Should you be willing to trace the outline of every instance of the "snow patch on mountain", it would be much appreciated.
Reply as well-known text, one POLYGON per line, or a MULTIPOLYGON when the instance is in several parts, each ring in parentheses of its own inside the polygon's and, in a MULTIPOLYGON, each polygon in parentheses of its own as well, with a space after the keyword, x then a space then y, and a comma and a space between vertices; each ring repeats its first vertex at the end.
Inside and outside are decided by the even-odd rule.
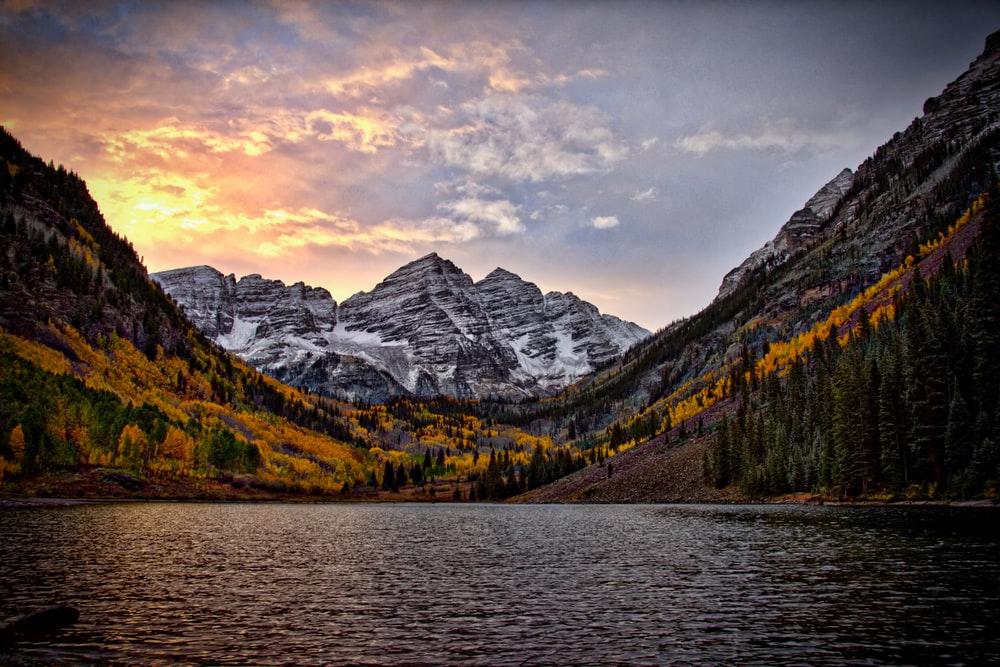
POLYGON ((499 267, 477 283, 451 262, 431 253, 394 271, 369 292, 360 292, 338 305, 327 291, 297 283, 291 286, 253 274, 237 280, 205 265, 152 274, 154 279, 184 308, 191 321, 217 343, 278 378, 324 392, 380 401, 397 394, 430 395, 444 394, 462 397, 521 397, 555 392, 618 355, 650 334, 639 326, 599 312, 596 307, 570 293, 551 292, 543 295, 537 286, 499 267))

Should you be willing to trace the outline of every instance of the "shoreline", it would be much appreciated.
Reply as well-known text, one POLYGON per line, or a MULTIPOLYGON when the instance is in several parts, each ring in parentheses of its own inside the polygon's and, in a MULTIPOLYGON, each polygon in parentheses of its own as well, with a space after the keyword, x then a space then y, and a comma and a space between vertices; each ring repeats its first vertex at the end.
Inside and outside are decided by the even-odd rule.
MULTIPOLYGON (((395 492, 358 487, 351 493, 320 493, 287 489, 267 489, 226 480, 182 478, 168 475, 151 475, 141 479, 119 469, 95 467, 84 469, 51 472, 0 487, 0 509, 19 508, 69 507, 78 505, 130 502, 199 503, 374 504, 389 503, 470 504, 467 500, 455 501, 452 494, 455 487, 452 481, 439 481, 428 494, 426 487, 406 486, 395 492)), ((853 507, 997 508, 1000 498, 986 497, 972 499, 911 497, 881 493, 869 498, 840 497, 806 492, 790 493, 767 498, 749 498, 733 488, 718 490, 691 481, 696 471, 682 466, 666 477, 672 484, 668 488, 626 484, 616 494, 591 494, 564 487, 587 479, 595 471, 587 469, 556 481, 547 486, 501 501, 477 501, 478 504, 649 505, 781 505, 853 507), (677 478, 687 480, 686 484, 676 483, 677 478)), ((625 452, 625 458, 643 453, 643 447, 625 452)), ((698 454, 696 449, 684 446, 683 452, 698 454)), ((613 481, 626 481, 622 476, 616 475, 613 481)))
POLYGON ((726 502, 700 500, 652 502, 586 502, 574 501, 552 502, 456 502, 426 498, 406 497, 397 499, 312 496, 288 497, 207 498, 187 497, 62 497, 0 496, 0 509, 43 508, 71 507, 85 505, 139 503, 241 504, 294 504, 298 505, 319 504, 394 504, 407 505, 415 503, 469 505, 477 504, 486 505, 633 505, 686 506, 697 505, 727 507, 746 506, 816 506, 858 508, 923 508, 1000 509, 1000 503, 993 499, 953 500, 902 500, 892 501, 870 500, 827 500, 750 499, 726 502))

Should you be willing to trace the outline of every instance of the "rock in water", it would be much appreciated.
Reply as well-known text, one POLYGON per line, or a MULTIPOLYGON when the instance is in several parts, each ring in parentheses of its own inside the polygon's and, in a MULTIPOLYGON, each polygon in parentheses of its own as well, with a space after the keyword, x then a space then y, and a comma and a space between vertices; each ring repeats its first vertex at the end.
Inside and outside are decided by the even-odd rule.
POLYGON ((19 637, 26 635, 34 635, 43 634, 76 623, 79 619, 79 612, 76 608, 65 605, 55 605, 13 619, 0 627, 0 644, 11 644, 19 637))

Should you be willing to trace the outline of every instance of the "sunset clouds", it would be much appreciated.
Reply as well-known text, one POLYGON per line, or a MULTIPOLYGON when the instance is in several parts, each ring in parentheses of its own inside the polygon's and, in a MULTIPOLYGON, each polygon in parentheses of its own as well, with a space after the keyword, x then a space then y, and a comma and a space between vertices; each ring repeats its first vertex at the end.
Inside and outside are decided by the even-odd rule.
MULTIPOLYGON (((339 298, 369 287, 396 266, 434 249, 478 276, 501 264, 550 289, 574 290, 609 310, 654 327, 707 301, 724 271, 774 232, 791 211, 841 167, 855 165, 948 79, 930 81, 918 62, 906 65, 913 76, 883 67, 911 93, 905 108, 853 77, 846 46, 820 50, 780 21, 768 28, 791 40, 776 57, 746 35, 722 35, 733 8, 537 4, 216 2, 18 2, 4 2, 0 14, 0 119, 29 149, 81 173, 113 228, 130 237, 153 271, 197 263, 324 285, 339 298), (725 237, 707 265, 694 259, 719 232, 725 237), (813 85, 818 65, 830 73, 823 87, 813 85)), ((853 42, 859 60, 872 54, 853 42)))
POLYGON ((563 101, 555 102, 535 96, 500 94, 492 94, 465 103, 456 114, 458 123, 449 127, 433 130, 429 137, 430 154, 433 159, 479 176, 498 177, 513 181, 543 182, 547 180, 608 171, 627 156, 629 148, 616 138, 609 126, 607 116, 594 107, 577 105, 563 101))

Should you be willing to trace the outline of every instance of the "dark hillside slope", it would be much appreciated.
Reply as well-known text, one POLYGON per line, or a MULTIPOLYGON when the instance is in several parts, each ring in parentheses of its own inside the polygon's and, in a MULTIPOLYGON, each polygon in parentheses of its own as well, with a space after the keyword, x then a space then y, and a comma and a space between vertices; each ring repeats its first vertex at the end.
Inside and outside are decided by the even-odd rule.
POLYGON ((732 406, 743 392, 759 393, 763 378, 774 372, 787 373, 789 364, 819 339, 827 339, 831 323, 840 337, 857 324, 861 313, 892 319, 892 296, 912 280, 912 264, 936 257, 927 267, 941 265, 935 249, 946 240, 957 263, 982 225, 982 212, 968 217, 960 229, 949 230, 995 181, 1000 157, 1000 33, 989 36, 984 53, 939 96, 927 100, 923 114, 860 165, 849 180, 843 172, 781 228, 776 239, 729 275, 718 298, 698 315, 672 325, 630 350, 622 361, 581 382, 556 399, 525 406, 499 406, 493 409, 507 418, 583 434, 588 447, 621 449, 669 431, 675 437, 705 429, 719 411, 717 402, 732 406))
POLYGON ((798 337, 793 345, 776 345, 735 390, 725 385, 718 399, 689 422, 690 431, 677 426, 610 459, 605 467, 594 466, 526 496, 524 500, 628 502, 725 501, 795 494, 876 498, 995 496, 1000 478, 1000 419, 994 382, 1000 355, 1000 302, 1000 195, 993 189, 985 205, 952 234, 903 271, 893 271, 866 292, 857 309, 843 314, 842 323, 798 337))

